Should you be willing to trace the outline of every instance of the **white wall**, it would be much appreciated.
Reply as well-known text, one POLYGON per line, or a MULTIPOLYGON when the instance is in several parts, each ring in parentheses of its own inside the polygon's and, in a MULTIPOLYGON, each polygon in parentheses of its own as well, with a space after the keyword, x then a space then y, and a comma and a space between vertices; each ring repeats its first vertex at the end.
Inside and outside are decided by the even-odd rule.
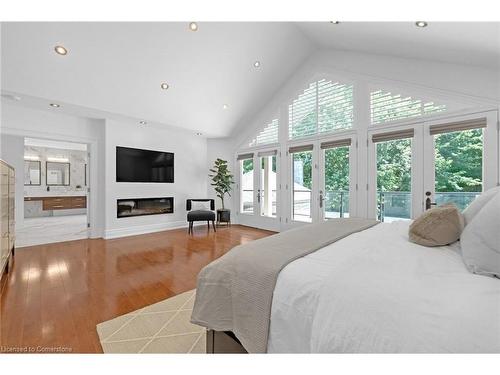
POLYGON ((318 52, 310 58, 308 63, 314 71, 331 70, 337 70, 411 84, 435 90, 442 90, 452 94, 472 96, 479 98, 495 100, 500 103, 500 71, 473 66, 437 62, 426 60, 400 58, 381 55, 344 51, 327 50, 318 52))
POLYGON ((203 198, 207 196, 207 178, 209 162, 207 164, 207 140, 190 132, 174 128, 159 128, 151 126, 139 126, 136 122, 84 118, 28 108, 22 106, 2 103, 2 118, 1 136, 2 154, 11 155, 10 159, 15 160, 16 168, 20 173, 17 196, 19 217, 23 212, 23 175, 24 136, 37 138, 86 143, 90 145, 91 158, 90 163, 91 203, 95 216, 91 223, 95 229, 92 236, 109 238, 155 231, 186 226, 185 200, 189 198, 203 198), (175 182, 170 184, 146 183, 117 183, 115 171, 116 165, 116 146, 121 146, 175 152, 175 182), (174 214, 144 216, 118 219, 116 215, 116 200, 123 198, 140 198, 174 196, 174 214))
POLYGON ((24 183, 24 138, 19 136, 7 135, 1 134, 1 151, 0 158, 15 168, 15 182, 16 186, 15 197, 15 219, 17 228, 22 227, 24 218, 24 197, 23 193, 24 183))
MULTIPOLYGON (((232 149, 233 145, 230 139, 207 139, 207 175, 210 168, 212 168, 215 161, 218 158, 228 161, 228 167, 236 179, 236 175, 237 170, 234 164, 234 154, 232 149)), ((215 199, 217 208, 221 208, 221 201, 217 197, 213 187, 210 184, 210 178, 208 178, 207 191, 207 197, 215 199)), ((234 194, 237 194, 236 185, 234 185, 230 196, 226 195, 225 200, 225 208, 233 210, 234 194)), ((237 215, 232 215, 232 220, 234 223, 237 215)))
POLYGON ((107 120, 105 128, 106 170, 105 182, 106 186, 106 226, 105 238, 152 232, 171 228, 186 227, 186 198, 205 198, 207 193, 207 142, 205 138, 199 137, 190 132, 179 130, 166 130, 145 126, 139 126, 135 123, 120 122, 113 120, 107 120), (174 167, 175 179, 174 183, 116 183, 116 146, 121 146, 171 152, 175 153, 174 167), (117 218, 117 199, 130 198, 165 197, 174 196, 174 214, 169 214, 133 217, 127 218, 117 218))

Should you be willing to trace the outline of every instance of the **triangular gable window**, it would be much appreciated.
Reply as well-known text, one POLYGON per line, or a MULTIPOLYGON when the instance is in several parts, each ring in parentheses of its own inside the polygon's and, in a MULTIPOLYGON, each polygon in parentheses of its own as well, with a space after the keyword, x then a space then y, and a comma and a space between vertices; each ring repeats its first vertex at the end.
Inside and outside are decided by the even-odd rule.
POLYGON ((377 124, 404 119, 418 117, 437 113, 447 110, 446 105, 442 104, 438 104, 431 101, 426 102, 419 99, 415 99, 410 96, 404 96, 400 94, 392 94, 390 91, 378 90, 370 93, 370 104, 371 124, 377 124))
POLYGON ((257 146, 262 145, 278 143, 279 122, 278 119, 274 119, 268 124, 264 128, 249 144, 249 147, 257 146))
POLYGON ((314 135, 318 133, 324 133, 351 128, 353 121, 353 86, 323 79, 313 83, 289 105, 289 138, 294 139, 302 137, 314 135))

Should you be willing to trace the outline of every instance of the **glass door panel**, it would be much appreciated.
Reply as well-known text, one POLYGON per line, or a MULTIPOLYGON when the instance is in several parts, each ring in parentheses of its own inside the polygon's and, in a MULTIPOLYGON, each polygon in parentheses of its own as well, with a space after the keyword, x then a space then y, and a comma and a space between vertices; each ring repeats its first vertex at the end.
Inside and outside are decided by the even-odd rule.
POLYGON ((385 141, 376 143, 376 166, 377 172, 376 176, 377 188, 377 216, 378 220, 388 222, 398 220, 410 219, 412 202, 411 191, 412 165, 412 139, 398 139, 385 141))
POLYGON ((349 160, 350 146, 345 146, 324 149, 324 164, 323 168, 324 178, 324 190, 320 192, 320 199, 323 199, 322 205, 323 207, 323 219, 349 217, 349 202, 350 176, 349 160))
POLYGON ((291 153, 292 167, 292 221, 312 222, 312 197, 313 163, 313 151, 302 151, 300 152, 291 153))
POLYGON ((240 213, 247 214, 254 214, 254 163, 253 159, 245 159, 240 161, 240 213))
POLYGON ((471 129, 469 130, 445 133, 434 135, 434 202, 431 201, 432 191, 426 198, 426 210, 431 206, 451 203, 454 204, 461 210, 465 209, 483 190, 483 129, 471 129))
POLYGON ((277 159, 275 154, 271 156, 264 156, 260 157, 260 165, 261 169, 258 194, 258 198, 260 206, 260 215, 262 216, 276 218, 277 206, 277 159))

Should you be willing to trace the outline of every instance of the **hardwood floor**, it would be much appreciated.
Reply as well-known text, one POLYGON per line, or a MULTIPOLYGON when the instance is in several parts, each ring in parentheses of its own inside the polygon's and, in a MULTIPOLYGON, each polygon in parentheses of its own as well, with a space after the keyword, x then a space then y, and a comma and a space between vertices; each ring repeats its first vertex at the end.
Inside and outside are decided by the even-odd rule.
POLYGON ((42 348, 58 348, 63 351, 90 353, 102 352, 95 326, 99 323, 194 288, 196 284, 196 276, 200 269, 229 250, 236 245, 267 236, 272 232, 237 225, 227 228, 221 228, 215 233, 211 231, 207 233, 206 227, 195 227, 192 237, 183 229, 110 240, 81 240, 22 248, 16 251, 12 268, 8 275, 1 295, 0 318, 0 341, 1 351, 8 351, 12 348, 33 348, 38 351, 42 348))

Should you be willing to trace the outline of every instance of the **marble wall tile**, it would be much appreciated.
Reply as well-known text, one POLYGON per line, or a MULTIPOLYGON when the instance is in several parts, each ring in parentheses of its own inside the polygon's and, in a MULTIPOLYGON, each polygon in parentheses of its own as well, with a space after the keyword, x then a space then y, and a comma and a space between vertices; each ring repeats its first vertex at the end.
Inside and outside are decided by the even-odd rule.
MULTIPOLYGON (((46 165, 47 159, 52 157, 59 158, 68 158, 70 165, 70 186, 50 186, 50 192, 56 194, 79 194, 86 195, 86 188, 85 167, 88 163, 87 155, 86 151, 49 148, 36 146, 25 146, 25 156, 37 156, 41 164, 41 182, 40 186, 34 185, 24 185, 24 195, 27 196, 47 195, 46 174, 46 165)), ((88 175, 88 166, 87 168, 87 177, 88 175)))

